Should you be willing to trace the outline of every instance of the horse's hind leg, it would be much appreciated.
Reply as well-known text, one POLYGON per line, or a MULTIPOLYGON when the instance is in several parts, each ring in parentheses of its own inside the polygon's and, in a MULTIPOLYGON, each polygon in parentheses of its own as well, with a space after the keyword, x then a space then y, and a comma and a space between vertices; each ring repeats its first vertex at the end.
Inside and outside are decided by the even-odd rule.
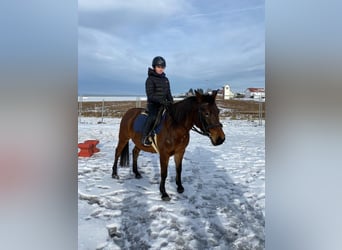
POLYGON ((176 168, 176 176, 177 192, 179 193, 183 193, 184 191, 184 186, 183 188, 181 179, 182 165, 182 161, 184 153, 184 150, 183 152, 179 152, 174 155, 174 159, 176 168))
POLYGON ((128 140, 120 140, 119 138, 119 141, 115 151, 115 156, 114 163, 112 169, 112 178, 119 179, 119 177, 117 173, 117 168, 118 160, 125 147, 128 142, 128 140))
POLYGON ((133 161, 133 171, 135 175, 136 178, 139 179, 142 177, 137 168, 137 161, 139 154, 140 150, 139 148, 135 146, 133 150, 132 149, 133 161))

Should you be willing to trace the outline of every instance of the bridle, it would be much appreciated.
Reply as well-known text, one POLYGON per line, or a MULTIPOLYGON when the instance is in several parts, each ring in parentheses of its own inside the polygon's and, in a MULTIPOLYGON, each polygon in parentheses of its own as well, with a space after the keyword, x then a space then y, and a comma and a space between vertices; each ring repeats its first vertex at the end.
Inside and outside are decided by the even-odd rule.
POLYGON ((222 124, 220 123, 209 125, 207 123, 203 117, 201 111, 199 107, 198 112, 199 119, 203 129, 199 128, 199 129, 194 126, 190 129, 202 135, 210 137, 211 136, 209 130, 209 129, 217 127, 222 127, 222 124))

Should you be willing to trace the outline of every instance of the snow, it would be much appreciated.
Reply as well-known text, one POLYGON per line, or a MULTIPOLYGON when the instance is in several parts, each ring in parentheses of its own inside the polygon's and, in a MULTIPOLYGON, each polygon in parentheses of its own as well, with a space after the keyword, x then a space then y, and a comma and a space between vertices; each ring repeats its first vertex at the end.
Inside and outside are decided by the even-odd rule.
MULTIPOLYGON (((254 122, 242 120, 221 120, 226 136, 224 144, 216 147, 211 144, 208 138, 193 132, 183 160, 182 182, 186 192, 181 194, 177 193, 175 181, 175 165, 172 157, 169 162, 168 176, 165 187, 171 198, 169 202, 161 200, 159 190, 160 171, 158 155, 141 151, 138 161, 138 168, 143 177, 142 179, 135 179, 131 168, 118 167, 119 180, 111 178, 111 174, 115 148, 118 140, 119 118, 105 119, 105 124, 97 124, 99 118, 82 118, 79 127, 78 142, 90 139, 97 139, 101 141, 97 146, 101 151, 88 158, 78 157, 78 187, 79 191, 78 212, 78 249, 232 249, 265 249, 265 140, 265 127, 254 122)), ((130 153, 134 145, 130 140, 130 153)), ((133 159, 130 154, 130 164, 133 159)))

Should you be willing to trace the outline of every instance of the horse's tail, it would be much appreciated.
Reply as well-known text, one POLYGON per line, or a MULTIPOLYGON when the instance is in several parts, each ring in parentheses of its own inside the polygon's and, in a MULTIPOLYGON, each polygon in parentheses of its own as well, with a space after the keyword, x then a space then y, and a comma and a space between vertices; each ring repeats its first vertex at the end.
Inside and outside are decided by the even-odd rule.
POLYGON ((128 166, 129 164, 129 142, 127 142, 124 148, 121 153, 120 158, 120 166, 128 166))

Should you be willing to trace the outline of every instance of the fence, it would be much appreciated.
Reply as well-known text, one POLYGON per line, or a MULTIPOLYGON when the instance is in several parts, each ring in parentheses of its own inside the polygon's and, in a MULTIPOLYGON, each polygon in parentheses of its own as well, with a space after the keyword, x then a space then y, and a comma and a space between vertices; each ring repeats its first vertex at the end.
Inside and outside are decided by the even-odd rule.
MULTIPOLYGON (((78 106, 78 110, 79 122, 81 122, 81 117, 99 117, 99 123, 103 123, 105 118, 112 118, 114 117, 121 118, 128 109, 132 108, 137 107, 137 108, 146 107, 146 98, 135 97, 135 99, 131 98, 131 100, 127 101, 121 100, 115 101, 102 99, 102 101, 95 100, 95 101, 84 100, 83 98, 79 98, 78 106)), ((219 100, 217 103, 218 107, 222 110, 220 113, 220 117, 223 118, 227 117, 233 120, 241 120, 258 121, 259 125, 262 125, 265 118, 265 102, 259 101, 234 100, 226 101, 219 100)), ((180 100, 179 98, 176 100, 180 100)))

